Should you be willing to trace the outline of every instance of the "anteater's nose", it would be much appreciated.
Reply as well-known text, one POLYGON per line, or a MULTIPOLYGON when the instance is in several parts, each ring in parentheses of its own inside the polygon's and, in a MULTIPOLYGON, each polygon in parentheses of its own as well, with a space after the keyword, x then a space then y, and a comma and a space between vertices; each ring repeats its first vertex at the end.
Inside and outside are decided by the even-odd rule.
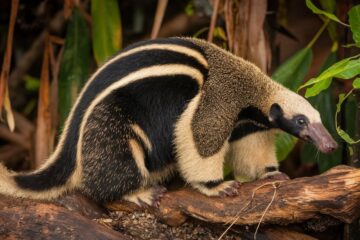
POLYGON ((336 143, 333 139, 331 142, 325 144, 324 149, 326 153, 330 153, 336 150, 338 146, 337 141, 336 143))

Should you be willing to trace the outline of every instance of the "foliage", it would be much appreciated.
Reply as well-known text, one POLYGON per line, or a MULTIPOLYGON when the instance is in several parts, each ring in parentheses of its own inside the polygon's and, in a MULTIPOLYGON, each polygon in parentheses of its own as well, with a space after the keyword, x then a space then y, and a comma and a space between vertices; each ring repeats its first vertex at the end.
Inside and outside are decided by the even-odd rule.
MULTIPOLYGON (((319 1, 325 10, 322 10, 314 5, 310 0, 306 0, 307 7, 314 13, 320 15, 324 23, 318 32, 307 46, 296 53, 281 65, 273 74, 273 78, 287 87, 293 90, 306 88, 305 97, 309 98, 310 102, 318 109, 323 118, 324 125, 333 133, 336 132, 345 141, 350 145, 358 143, 348 135, 337 123, 337 116, 341 110, 342 103, 352 94, 352 91, 346 94, 340 94, 338 103, 335 108, 332 102, 332 82, 334 78, 345 80, 352 79, 360 74, 360 59, 358 55, 343 59, 337 62, 335 61, 338 48, 338 44, 337 37, 333 23, 330 20, 340 24, 345 27, 350 27, 353 34, 354 43, 349 46, 359 46, 360 34, 360 5, 355 6, 348 12, 350 25, 341 22, 338 17, 334 15, 336 1, 319 1), (306 83, 299 87, 308 71, 312 60, 312 53, 311 48, 326 27, 333 42, 333 47, 318 76, 307 81, 306 83)), ((313 161, 314 157, 317 158, 320 170, 323 171, 330 167, 340 163, 340 149, 333 154, 328 156, 322 154, 318 155, 314 148, 306 143, 303 148, 301 156, 304 161, 313 161)), ((295 140, 291 140, 290 136, 283 134, 278 137, 277 142, 278 159, 283 160, 295 145, 295 140)), ((353 88, 356 89, 360 87, 360 81, 357 77, 353 82, 353 88)))
MULTIPOLYGON (((307 97, 312 97, 316 96, 318 100, 323 95, 330 94, 329 89, 334 78, 345 80, 352 79, 360 74, 360 55, 349 57, 333 63, 329 66, 322 69, 318 76, 309 80, 304 84, 299 89, 307 87, 305 95, 307 97)), ((335 128, 338 135, 342 139, 349 145, 350 154, 353 152, 350 146, 357 143, 360 141, 355 141, 349 134, 340 127, 337 120, 338 116, 342 109, 342 103, 352 95, 354 89, 360 88, 360 81, 358 77, 353 80, 353 89, 346 94, 344 93, 339 94, 339 99, 336 108, 335 115, 331 109, 326 111, 327 114, 322 116, 335 116, 334 121, 327 123, 332 125, 328 126, 331 130, 335 128)), ((352 45, 359 47, 360 19, 360 4, 350 9, 348 13, 350 26, 355 44, 352 45)), ((307 0, 307 5, 314 13, 323 14, 331 19, 336 21, 345 26, 349 26, 339 21, 337 17, 334 18, 333 14, 321 10, 321 11, 316 10, 316 7, 312 4, 310 0, 307 0)), ((323 161, 319 162, 320 170, 323 171, 340 162, 332 159, 330 166, 328 161, 323 161)), ((339 150, 334 154, 328 158, 339 155, 339 150)), ((333 42, 336 47, 338 42, 333 42)), ((331 54, 335 54, 333 50, 331 54)), ((337 49, 337 47, 331 50, 337 49)), ((326 104, 322 105, 326 107, 326 104)))
POLYGON ((59 89, 59 102, 62 102, 59 106, 60 118, 60 124, 62 125, 67 117, 71 107, 75 101, 78 94, 89 74, 90 46, 87 27, 85 20, 77 8, 74 8, 70 19, 67 28, 65 47, 60 70, 59 89))
POLYGON ((91 3, 92 25, 92 29, 93 49, 95 58, 98 65, 100 65, 110 56, 111 56, 121 49, 122 32, 118 2, 115 0, 109 0, 105 1, 101 0, 92 0, 91 3))

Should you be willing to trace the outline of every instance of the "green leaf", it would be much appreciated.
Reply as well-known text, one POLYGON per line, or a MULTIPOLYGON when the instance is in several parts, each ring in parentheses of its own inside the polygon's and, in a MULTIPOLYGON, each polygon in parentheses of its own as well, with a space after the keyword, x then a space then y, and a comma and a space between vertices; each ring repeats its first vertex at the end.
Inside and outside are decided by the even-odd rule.
POLYGON ((297 141, 297 138, 294 137, 287 133, 284 132, 279 134, 276 137, 276 153, 278 161, 281 161, 285 159, 292 150, 294 147, 297 141))
POLYGON ((360 141, 356 141, 351 138, 345 131, 340 128, 337 128, 337 131, 340 137, 346 141, 347 143, 351 144, 355 144, 359 142, 360 141))
MULTIPOLYGON (((332 79, 333 78, 329 78, 317 83, 316 83, 311 87, 306 89, 305 97, 307 98, 312 97, 317 95, 322 91, 326 89, 331 85, 332 79)), ((320 70, 320 73, 327 69, 328 68, 333 64, 336 62, 336 52, 331 51, 330 53, 324 62, 320 70)))
POLYGON ((288 59, 282 64, 277 69, 272 76, 273 79, 292 90, 296 90, 301 83, 305 77, 310 67, 312 60, 312 52, 311 48, 303 48, 288 59))
POLYGON ((307 98, 312 97, 317 95, 322 91, 326 89, 330 86, 332 82, 332 78, 327 78, 329 79, 326 79, 313 85, 312 87, 306 89, 305 97, 307 98))
POLYGON ((314 5, 311 1, 312 0, 306 0, 306 4, 309 9, 311 9, 313 13, 323 15, 330 19, 339 23, 343 25, 348 25, 342 22, 333 14, 320 9, 314 5))
POLYGON ((190 0, 185 7, 185 12, 187 16, 193 16, 195 11, 194 6, 192 0, 190 0))
POLYGON ((349 17, 349 21, 351 30, 353 34, 353 39, 357 46, 360 47, 360 5, 355 5, 357 6, 352 7, 348 13, 349 17))
POLYGON ((359 59, 351 60, 344 66, 340 69, 335 69, 331 72, 330 70, 328 73, 329 74, 334 74, 334 78, 335 77, 343 79, 348 79, 352 78, 357 75, 360 74, 360 57, 359 59))
POLYGON ((90 44, 87 26, 85 20, 82 16, 77 8, 74 8, 73 12, 68 24, 67 28, 64 51, 61 64, 59 83, 59 101, 60 123, 63 124, 81 88, 88 77, 89 73, 90 58, 90 44))
POLYGON ((40 86, 40 79, 29 75, 25 75, 24 79, 25 81, 25 88, 29 91, 38 91, 40 86))
POLYGON ((356 78, 353 82, 353 87, 356 89, 360 89, 360 78, 356 78))
POLYGON ((356 59, 353 58, 355 58, 359 56, 359 55, 348 58, 346 58, 336 63, 320 74, 318 77, 310 79, 309 81, 302 85, 299 89, 306 87, 325 80, 326 79, 334 77, 345 79, 348 79, 360 74, 360 58, 356 59))
POLYGON ((225 32, 223 28, 221 27, 215 27, 214 29, 213 36, 222 40, 227 41, 226 33, 225 32))
MULTIPOLYGON (((338 126, 337 121, 336 124, 336 130, 339 136, 349 144, 355 144, 359 142, 360 142, 360 140, 356 141, 351 138, 345 131, 338 126)), ((337 120, 337 117, 341 110, 341 106, 344 101, 352 94, 352 90, 347 94, 339 94, 339 100, 336 106, 336 109, 335 120, 337 120)))
POLYGON ((334 0, 320 0, 320 3, 323 9, 325 9, 327 12, 334 13, 336 8, 336 1, 334 0))
POLYGON ((341 93, 343 94, 339 94, 338 97, 339 99, 337 104, 336 105, 336 113, 339 113, 341 109, 341 105, 345 99, 345 94, 341 93))
POLYGON ((118 2, 117 0, 92 0, 91 3, 92 25, 93 46, 93 50, 97 64, 100 65, 103 63, 111 56, 121 49, 122 32, 120 16, 118 2))

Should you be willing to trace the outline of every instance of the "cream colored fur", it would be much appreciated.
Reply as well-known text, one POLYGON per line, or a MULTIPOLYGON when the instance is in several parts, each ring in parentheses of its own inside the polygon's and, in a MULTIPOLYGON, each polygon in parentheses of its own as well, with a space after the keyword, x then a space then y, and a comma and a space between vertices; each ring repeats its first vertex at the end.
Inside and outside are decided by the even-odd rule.
POLYGON ((259 178, 263 178, 267 174, 264 168, 273 166, 278 168, 278 163, 276 157, 275 140, 275 136, 276 130, 271 130, 267 131, 253 133, 246 136, 238 140, 231 143, 229 151, 226 156, 226 161, 231 165, 233 169, 234 175, 237 179, 241 179, 254 180, 259 178))
MULTIPOLYGON (((228 190, 235 191, 237 194, 237 190, 235 190, 233 186, 235 182, 236 181, 226 181, 213 188, 208 188, 201 184, 192 184, 193 187, 199 191, 207 196, 219 196, 222 194, 227 195, 226 192, 228 190)), ((234 194, 229 194, 232 195, 234 194)))
POLYGON ((149 188, 147 189, 141 189, 135 192, 124 196, 123 199, 127 201, 132 202, 140 206, 144 205, 142 204, 144 203, 150 206, 151 206, 158 197, 158 195, 154 189, 155 188, 149 188))
MULTIPOLYGON (((272 103, 278 103, 283 110, 284 110, 284 114, 285 118, 290 119, 299 114, 305 114, 308 119, 309 119, 310 123, 321 123, 321 118, 319 113, 306 99, 299 95, 287 89, 284 88, 274 93, 272 97, 270 98, 272 103)), ((266 113, 269 114, 270 109, 270 107, 266 113)))
POLYGON ((130 126, 138 137, 140 137, 140 138, 143 142, 144 143, 146 148, 147 148, 147 150, 151 152, 152 150, 152 145, 147 135, 138 124, 131 124, 130 126))
POLYGON ((11 172, 4 167, 4 166, 0 164, 0 192, 3 194, 16 197, 20 197, 36 199, 52 199, 57 197, 68 190, 68 189, 66 185, 59 187, 54 188, 40 192, 31 191, 23 189, 20 189, 16 184, 12 177, 18 174, 19 173, 11 172))
POLYGON ((134 159, 139 170, 141 174, 144 178, 148 178, 149 177, 149 173, 145 165, 145 157, 144 152, 142 148, 136 140, 132 139, 130 139, 129 142, 129 146, 132 153, 133 159, 134 159))

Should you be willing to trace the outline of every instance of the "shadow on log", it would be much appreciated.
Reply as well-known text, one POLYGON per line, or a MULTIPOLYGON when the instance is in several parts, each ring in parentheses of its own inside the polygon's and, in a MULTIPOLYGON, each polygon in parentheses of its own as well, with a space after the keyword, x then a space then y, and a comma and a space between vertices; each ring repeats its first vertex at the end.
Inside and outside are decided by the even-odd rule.
MULTIPOLYGON (((330 218, 334 220, 331 224, 335 221, 350 223, 360 216, 360 170, 351 167, 343 166, 338 166, 318 176, 301 178, 283 181, 264 180, 243 184, 239 189, 239 195, 235 197, 219 198, 210 198, 203 195, 194 190, 186 189, 166 193, 161 201, 159 209, 154 209, 158 216, 170 225, 175 226, 182 224, 186 220, 186 216, 190 216, 204 221, 222 223, 234 223, 238 225, 258 225, 263 214, 262 224, 275 224, 284 225, 303 222, 310 220, 314 221, 318 224, 326 224, 330 218), (325 223, 321 223, 323 219, 325 223)), ((107 207, 113 210, 131 210, 136 206, 120 201, 109 204, 107 207)))

